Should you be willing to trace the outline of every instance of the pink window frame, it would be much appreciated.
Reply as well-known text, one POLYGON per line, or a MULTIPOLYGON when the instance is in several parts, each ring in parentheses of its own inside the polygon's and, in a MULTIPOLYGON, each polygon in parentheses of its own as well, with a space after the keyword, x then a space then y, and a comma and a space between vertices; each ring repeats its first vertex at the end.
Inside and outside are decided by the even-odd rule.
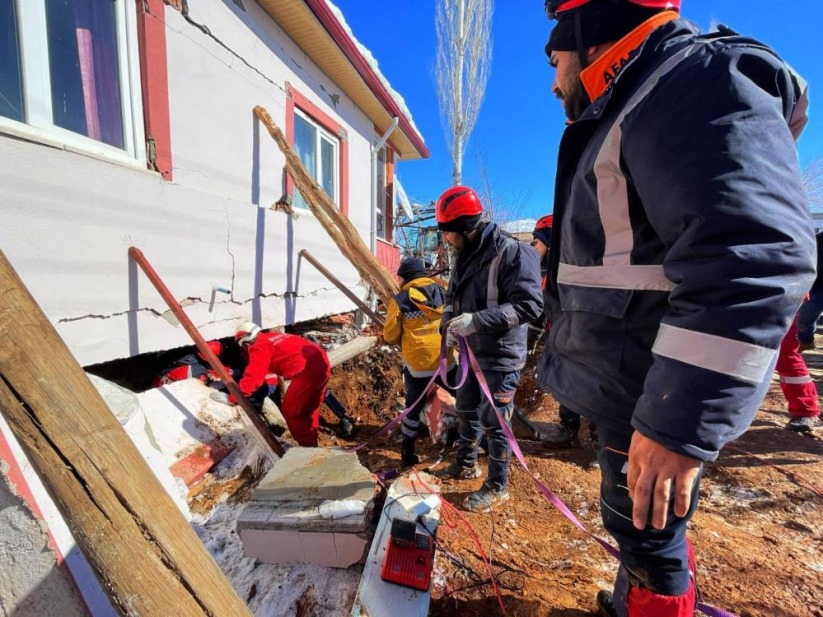
MULTIPOLYGON (((349 172, 348 168, 349 160, 347 132, 342 126, 291 85, 287 83, 286 118, 286 138, 290 146, 294 146, 294 114, 295 107, 299 109, 327 131, 337 137, 339 145, 339 188, 340 194, 338 200, 339 210, 348 217, 348 188, 349 172)), ((294 182, 290 175, 286 173, 286 193, 290 195, 294 194, 294 182)))

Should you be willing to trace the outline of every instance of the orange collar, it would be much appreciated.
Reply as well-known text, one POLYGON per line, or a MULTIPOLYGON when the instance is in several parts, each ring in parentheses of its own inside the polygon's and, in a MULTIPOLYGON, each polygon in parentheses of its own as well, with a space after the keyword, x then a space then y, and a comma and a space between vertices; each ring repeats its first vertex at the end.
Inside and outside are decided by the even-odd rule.
POLYGON ((644 22, 620 40, 599 58, 580 73, 582 83, 592 102, 602 95, 610 84, 633 57, 636 51, 641 45, 656 28, 680 16, 674 11, 663 11, 644 22))

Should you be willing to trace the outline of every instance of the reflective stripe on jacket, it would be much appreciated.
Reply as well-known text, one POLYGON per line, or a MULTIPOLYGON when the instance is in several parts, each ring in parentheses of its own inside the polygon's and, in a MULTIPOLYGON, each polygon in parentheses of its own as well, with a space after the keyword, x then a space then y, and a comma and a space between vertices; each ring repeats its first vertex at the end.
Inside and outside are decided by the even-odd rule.
POLYGON ((636 51, 608 88, 563 135, 558 162, 549 281, 552 328, 537 380, 568 408, 623 432, 635 429, 673 451, 703 460, 713 460, 722 446, 747 429, 765 394, 781 340, 813 279, 814 241, 793 138, 805 124, 805 84, 770 50, 758 42, 737 36, 701 35, 691 23, 679 19, 658 27, 636 51))
MULTIPOLYGON (((410 374, 416 377, 425 377, 433 375, 438 366, 441 343, 439 328, 445 302, 445 289, 429 277, 420 277, 404 284, 400 293, 389 301, 386 320, 382 335, 388 344, 400 343, 403 361, 410 374)), ((453 356, 449 364, 454 362, 453 356)))
POLYGON ((524 367, 527 350, 527 324, 541 316, 543 305, 538 251, 529 245, 519 242, 504 232, 495 223, 488 223, 482 231, 475 247, 467 247, 456 256, 452 269, 443 319, 443 323, 463 313, 473 313, 473 325, 477 331, 466 337, 482 369, 500 371, 516 371, 524 367))

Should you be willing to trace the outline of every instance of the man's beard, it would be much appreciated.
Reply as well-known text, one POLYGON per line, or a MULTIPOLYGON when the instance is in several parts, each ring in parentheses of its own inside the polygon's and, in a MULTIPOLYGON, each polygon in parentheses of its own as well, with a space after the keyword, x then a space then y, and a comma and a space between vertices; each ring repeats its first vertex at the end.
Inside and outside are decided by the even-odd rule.
POLYGON ((573 122, 579 119, 585 110, 591 103, 591 101, 578 75, 573 86, 568 92, 564 93, 564 107, 567 118, 573 122))
POLYGON ((568 74, 575 76, 570 84, 564 84, 565 87, 560 90, 563 96, 564 109, 567 117, 572 122, 577 120, 591 103, 591 101, 582 83, 580 75, 583 69, 579 56, 575 55, 571 60, 568 69, 568 74))

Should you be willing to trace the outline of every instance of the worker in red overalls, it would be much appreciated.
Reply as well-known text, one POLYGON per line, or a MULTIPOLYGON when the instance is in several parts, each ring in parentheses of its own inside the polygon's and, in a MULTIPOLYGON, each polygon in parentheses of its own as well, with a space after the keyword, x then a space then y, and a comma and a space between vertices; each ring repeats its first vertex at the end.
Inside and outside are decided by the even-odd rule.
POLYGON ((777 360, 776 370, 780 377, 780 387, 787 401, 790 418, 786 426, 787 429, 803 434, 812 434, 818 423, 820 412, 818 404, 817 390, 806 364, 799 350, 800 345, 798 337, 798 320, 796 316, 781 344, 777 360))
MULTIPOLYGON (((267 375, 275 374, 291 382, 282 400, 281 411, 292 435, 300 446, 314 447, 318 445, 319 408, 324 398, 326 385, 330 376, 331 368, 326 352, 318 345, 299 336, 275 332, 261 332, 260 326, 249 321, 241 324, 235 334, 235 340, 249 354, 248 363, 238 384, 243 395, 248 397, 266 381, 267 375)), ((229 403, 236 404, 234 397, 229 395, 229 403)))
MULTIPOLYGON (((158 387, 182 380, 193 378, 198 379, 204 383, 208 383, 214 379, 209 368, 208 362, 204 355, 198 350, 196 353, 188 354, 175 361, 169 366, 162 370, 152 383, 152 387, 158 387)), ((210 341, 208 344, 214 354, 219 357, 223 352, 223 345, 218 341, 210 341)))

